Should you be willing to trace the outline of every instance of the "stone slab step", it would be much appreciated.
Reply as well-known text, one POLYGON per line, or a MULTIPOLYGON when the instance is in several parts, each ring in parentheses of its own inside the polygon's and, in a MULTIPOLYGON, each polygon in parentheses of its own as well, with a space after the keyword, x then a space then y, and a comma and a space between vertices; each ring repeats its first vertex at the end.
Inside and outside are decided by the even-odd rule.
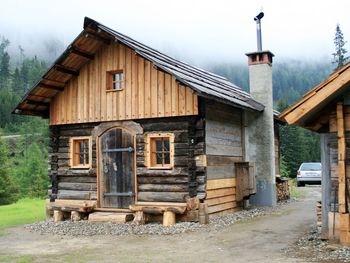
POLYGON ((134 216, 133 213, 126 213, 106 212, 95 212, 90 214, 89 213, 88 221, 91 222, 117 222, 124 223, 133 220, 134 216))

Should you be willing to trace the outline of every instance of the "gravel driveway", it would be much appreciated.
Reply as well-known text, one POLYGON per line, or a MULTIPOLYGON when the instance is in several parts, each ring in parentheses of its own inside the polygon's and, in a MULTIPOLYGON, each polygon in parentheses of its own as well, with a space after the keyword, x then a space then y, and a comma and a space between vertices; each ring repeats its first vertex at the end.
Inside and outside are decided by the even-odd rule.
POLYGON ((56 233, 51 223, 41 223, 33 225, 13 228, 0 238, 0 259, 12 261, 26 259, 22 262, 218 262, 222 263, 229 262, 309 262, 313 259, 296 258, 294 254, 283 252, 316 226, 315 202, 320 199, 320 187, 306 187, 301 189, 305 192, 305 197, 297 201, 284 204, 274 209, 257 209, 242 213, 235 216, 218 218, 212 221, 210 225, 204 227, 194 224, 180 225, 172 231, 168 230, 164 234, 159 226, 150 226, 138 229, 132 226, 122 228, 121 233, 115 230, 121 227, 113 225, 98 226, 89 236, 83 235, 88 230, 81 230, 86 225, 76 226, 66 223, 70 227, 77 227, 76 233, 64 233, 65 227, 58 227, 56 233), (135 228, 136 233, 129 230, 135 228), (48 232, 57 234, 48 234, 48 232))

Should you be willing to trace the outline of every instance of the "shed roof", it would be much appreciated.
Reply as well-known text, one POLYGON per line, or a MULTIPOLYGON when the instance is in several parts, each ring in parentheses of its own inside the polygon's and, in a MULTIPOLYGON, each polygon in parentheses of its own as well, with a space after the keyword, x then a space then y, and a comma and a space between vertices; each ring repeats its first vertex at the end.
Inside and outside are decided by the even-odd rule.
POLYGON ((349 90, 350 86, 350 62, 347 64, 330 74, 329 77, 309 91, 298 101, 292 105, 280 114, 280 118, 285 121, 289 124, 295 124, 316 131, 318 130, 312 127, 308 126, 311 122, 320 117, 322 111, 327 108, 327 106, 340 96, 340 95, 349 90))
POLYGON ((103 25, 95 20, 85 17, 84 24, 84 29, 67 48, 42 77, 39 81, 24 97, 15 109, 14 113, 30 115, 40 115, 47 118, 51 99, 59 92, 63 90, 67 82, 73 77, 79 75, 79 70, 88 62, 93 59, 96 52, 105 45, 109 44, 113 41, 119 42, 127 46, 140 56, 153 63, 158 69, 170 74, 175 77, 177 81, 189 87, 198 93, 198 95, 204 97, 242 108, 257 111, 262 111, 265 106, 256 101, 246 92, 223 77, 193 66, 175 59, 145 45, 133 39, 103 25))

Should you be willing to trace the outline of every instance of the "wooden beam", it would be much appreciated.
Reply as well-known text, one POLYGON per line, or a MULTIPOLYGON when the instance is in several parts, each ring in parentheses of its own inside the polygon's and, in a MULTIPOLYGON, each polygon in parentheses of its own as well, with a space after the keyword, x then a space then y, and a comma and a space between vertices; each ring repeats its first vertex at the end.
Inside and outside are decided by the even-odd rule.
POLYGON ((79 75, 79 71, 75 69, 61 65, 57 64, 54 67, 54 69, 63 73, 69 74, 72 75, 77 76, 79 75))
POLYGON ((27 99, 25 102, 28 104, 34 105, 41 106, 49 107, 50 105, 50 103, 39 101, 38 101, 27 99))
POLYGON ((45 83, 40 83, 39 82, 38 87, 42 87, 42 88, 54 90, 59 91, 63 91, 64 89, 64 87, 57 86, 53 85, 43 84, 45 83))
POLYGON ((346 213, 346 190, 345 185, 346 187, 346 181, 345 177, 346 173, 345 167, 346 151, 346 145, 344 133, 344 121, 343 102, 338 102, 337 105, 337 124, 338 146, 338 180, 339 184, 338 197, 339 213, 346 213))
POLYGON ((102 42, 107 45, 108 45, 112 42, 110 41, 112 40, 108 39, 102 37, 98 34, 91 32, 85 32, 85 37, 89 38, 102 42))
POLYGON ((82 50, 75 46, 70 46, 69 51, 72 53, 85 58, 91 60, 95 59, 94 58, 94 54, 92 54, 83 50, 82 50))

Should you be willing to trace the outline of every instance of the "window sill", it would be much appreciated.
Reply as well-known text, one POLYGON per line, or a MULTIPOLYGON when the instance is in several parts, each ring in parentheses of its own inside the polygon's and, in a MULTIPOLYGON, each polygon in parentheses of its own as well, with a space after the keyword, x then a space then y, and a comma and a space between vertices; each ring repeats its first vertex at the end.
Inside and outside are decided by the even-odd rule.
POLYGON ((153 170, 170 170, 174 168, 170 166, 165 166, 167 167, 147 167, 148 169, 153 170))
POLYGON ((109 93, 110 92, 114 92, 123 91, 123 89, 107 89, 106 92, 109 93))

